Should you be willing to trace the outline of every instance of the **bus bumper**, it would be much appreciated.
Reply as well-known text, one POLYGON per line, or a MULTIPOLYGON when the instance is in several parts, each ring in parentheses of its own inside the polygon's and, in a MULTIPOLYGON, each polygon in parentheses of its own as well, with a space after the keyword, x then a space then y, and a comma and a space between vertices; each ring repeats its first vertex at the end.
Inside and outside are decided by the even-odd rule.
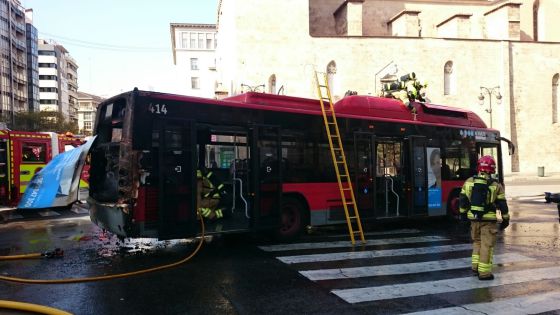
POLYGON ((98 202, 90 197, 87 200, 89 206, 90 220, 99 227, 117 235, 123 237, 133 237, 136 235, 131 235, 132 227, 131 216, 127 214, 128 205, 111 204, 98 202))

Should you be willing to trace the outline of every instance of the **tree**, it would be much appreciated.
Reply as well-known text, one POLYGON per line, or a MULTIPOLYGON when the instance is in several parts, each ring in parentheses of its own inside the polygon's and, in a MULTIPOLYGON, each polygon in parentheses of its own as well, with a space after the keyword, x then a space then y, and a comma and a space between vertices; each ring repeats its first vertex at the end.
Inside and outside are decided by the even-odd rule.
POLYGON ((74 133, 78 133, 78 125, 74 122, 67 121, 62 114, 62 113, 54 111, 42 111, 38 112, 20 112, 15 114, 15 127, 12 125, 12 129, 23 131, 39 131, 46 132, 48 131, 60 133, 70 132, 74 133))

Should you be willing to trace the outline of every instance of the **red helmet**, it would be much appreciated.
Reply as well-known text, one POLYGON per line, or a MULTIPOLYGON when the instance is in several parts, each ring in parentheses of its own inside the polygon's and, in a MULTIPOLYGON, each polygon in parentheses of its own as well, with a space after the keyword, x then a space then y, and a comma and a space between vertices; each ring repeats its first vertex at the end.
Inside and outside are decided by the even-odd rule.
POLYGON ((494 174, 496 171, 496 163, 493 157, 488 155, 487 155, 480 158, 477 163, 477 172, 484 172, 490 174, 494 174))

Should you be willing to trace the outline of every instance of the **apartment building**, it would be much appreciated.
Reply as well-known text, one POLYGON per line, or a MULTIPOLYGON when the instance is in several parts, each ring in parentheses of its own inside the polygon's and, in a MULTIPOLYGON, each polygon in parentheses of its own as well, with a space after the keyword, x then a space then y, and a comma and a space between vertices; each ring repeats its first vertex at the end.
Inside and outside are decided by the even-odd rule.
POLYGON ((62 113, 66 119, 77 122, 77 91, 78 87, 77 80, 77 71, 78 67, 76 62, 62 45, 50 40, 39 39, 38 44, 39 87, 40 93, 40 110, 58 111, 62 113))
POLYGON ((216 24, 202 24, 172 23, 170 26, 173 56, 173 62, 177 66, 184 89, 184 94, 193 96, 208 97, 214 97, 216 86, 215 51, 216 45, 216 24))
POLYGON ((0 89, 0 116, 2 121, 12 123, 14 118, 14 113, 28 110, 27 105, 27 88, 26 35, 26 30, 25 11, 19 0, 0 0, 0 89))
POLYGON ((40 111, 39 100, 40 102, 39 93, 39 83, 38 60, 38 31, 33 25, 33 9, 25 9, 26 27, 26 36, 27 58, 27 75, 28 89, 27 93, 28 101, 28 110, 31 112, 36 112, 40 111))
POLYGON ((98 96, 97 96, 79 91, 76 94, 76 100, 78 105, 77 110, 77 114, 78 126, 80 134, 87 135, 92 135, 95 121, 96 117, 96 112, 98 104, 102 102, 104 99, 98 96))
POLYGON ((68 96, 69 116, 70 121, 77 123, 78 119, 77 112, 78 114, 78 103, 77 99, 78 95, 78 66, 76 61, 71 56, 67 55, 66 57, 67 65, 66 73, 67 77, 68 96))

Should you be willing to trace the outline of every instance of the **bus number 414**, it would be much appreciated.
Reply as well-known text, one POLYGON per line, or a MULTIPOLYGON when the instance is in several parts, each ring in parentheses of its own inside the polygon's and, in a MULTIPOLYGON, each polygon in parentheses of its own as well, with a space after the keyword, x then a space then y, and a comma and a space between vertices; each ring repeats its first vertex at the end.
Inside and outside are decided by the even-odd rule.
POLYGON ((166 115, 167 113, 167 106, 164 104, 152 104, 150 103, 149 107, 149 111, 153 114, 162 114, 166 115))

